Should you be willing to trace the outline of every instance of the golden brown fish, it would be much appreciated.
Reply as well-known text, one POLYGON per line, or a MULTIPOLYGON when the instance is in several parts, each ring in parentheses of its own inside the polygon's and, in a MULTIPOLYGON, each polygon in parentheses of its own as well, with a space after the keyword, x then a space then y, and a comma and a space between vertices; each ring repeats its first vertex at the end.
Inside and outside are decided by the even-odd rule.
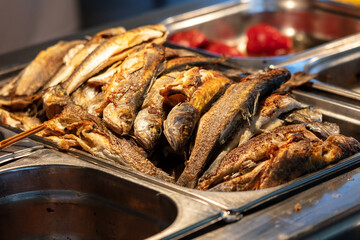
POLYGON ((227 86, 231 84, 232 81, 220 73, 212 70, 199 69, 200 81, 195 88, 191 96, 184 102, 177 104, 169 113, 164 123, 164 133, 170 145, 174 151, 179 152, 185 145, 189 139, 200 117, 206 108, 218 98, 225 90, 227 86))
POLYGON ((124 33, 126 30, 122 27, 113 28, 104 30, 94 35, 89 41, 85 43, 78 49, 74 49, 74 53, 71 52, 71 56, 65 56, 65 64, 48 83, 45 87, 45 89, 59 84, 68 79, 78 65, 79 65, 83 62, 85 58, 95 50, 101 43, 110 38, 124 33))
POLYGON ((54 45, 40 52, 31 63, 16 76, 16 80, 10 82, 9 85, 5 85, 0 91, 0 95, 5 96, 30 96, 35 93, 49 81, 52 76, 56 73, 63 63, 63 59, 65 55, 71 48, 79 44, 81 44, 85 41, 75 40, 69 42, 61 41, 54 45))
POLYGON ((113 37, 104 42, 97 47, 74 71, 66 81, 61 84, 69 95, 88 79, 106 67, 116 62, 126 58, 135 48, 145 43, 152 43, 161 44, 166 41, 167 32, 165 26, 161 24, 156 25, 146 26, 130 30, 122 34, 113 37))
POLYGON ((214 191, 237 191, 262 189, 279 185, 287 182, 305 174, 322 168, 339 160, 352 155, 360 151, 360 144, 357 140, 338 134, 335 127, 330 136, 325 133, 321 139, 309 129, 307 124, 297 124, 277 128, 267 133, 264 133, 254 138, 243 144, 226 155, 219 165, 208 170, 200 179, 197 189, 205 190, 210 188, 214 191))
POLYGON ((127 57, 122 64, 118 74, 115 74, 105 93, 105 97, 109 103, 103 110, 103 119, 107 126, 115 132, 121 135, 127 135, 130 131, 137 113, 143 101, 145 93, 155 76, 156 76, 159 65, 164 60, 164 49, 160 46, 154 44, 148 45, 127 57))
POLYGON ((248 122, 256 111, 258 101, 269 94, 290 78, 290 72, 282 68, 277 69, 271 69, 252 75, 247 76, 244 80, 244 82, 232 84, 226 91, 222 97, 211 107, 209 111, 204 114, 200 120, 196 135, 194 147, 183 171, 177 182, 179 185, 186 186, 191 188, 195 187, 205 165, 213 154, 214 149, 218 148, 225 143, 236 128, 248 122))
POLYGON ((79 147, 97 157, 103 158, 128 167, 146 174, 151 175, 169 182, 173 182, 173 179, 169 175, 153 165, 153 163, 147 159, 128 141, 122 138, 118 138, 110 132, 98 118, 88 113, 78 106, 70 103, 71 104, 66 105, 62 113, 58 115, 54 118, 44 123, 46 125, 46 129, 38 134, 55 142, 61 147, 65 149, 72 147, 79 147))
POLYGON ((165 104, 172 107, 176 106, 178 103, 188 101, 191 97, 195 91, 201 84, 201 77, 200 70, 197 66, 183 72, 178 76, 174 82, 167 84, 164 88, 160 90, 160 94, 163 96, 163 100, 165 104))
POLYGON ((163 98, 160 94, 160 89, 162 89, 165 85, 170 84, 182 73, 180 72, 171 72, 155 80, 155 81, 149 92, 146 97, 142 105, 142 110, 139 111, 135 119, 134 124, 134 135, 138 143, 142 145, 145 149, 149 151, 153 149, 157 143, 162 133, 163 122, 166 116, 165 108, 163 98))

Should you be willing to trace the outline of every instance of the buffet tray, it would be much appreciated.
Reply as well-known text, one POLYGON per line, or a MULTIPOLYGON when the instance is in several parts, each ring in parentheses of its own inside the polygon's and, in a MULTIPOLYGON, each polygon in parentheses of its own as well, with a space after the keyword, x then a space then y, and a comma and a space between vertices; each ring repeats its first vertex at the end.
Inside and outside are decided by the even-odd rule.
MULTIPOLYGON (((64 152, 51 142, 38 136, 32 136, 0 153, 0 156, 8 156, 9 161, 0 165, 0 189, 4 189, 0 203, 0 208, 4 208, 2 220, 12 216, 11 221, 2 223, 4 233, 20 235, 3 235, 18 237, 42 237, 43 232, 31 225, 24 225, 24 231, 17 233, 5 231, 6 224, 30 224, 32 216, 44 208, 46 212, 35 216, 40 219, 47 216, 49 232, 54 224, 74 214, 79 216, 78 221, 93 214, 89 224, 99 221, 106 221, 113 208, 132 217, 133 221, 126 222, 120 215, 118 221, 129 225, 130 232, 124 235, 139 238, 166 239, 179 238, 217 222, 232 222, 242 220, 238 224, 251 220, 254 213, 267 211, 262 210, 315 186, 327 185, 328 181, 360 166, 360 155, 354 155, 324 169, 302 177, 283 185, 263 190, 227 193, 199 191, 178 186, 126 168, 107 160, 94 157, 85 152, 74 149, 64 152), (37 205, 36 213, 29 213, 27 222, 16 222, 26 207, 37 205), (75 206, 88 206, 81 212, 71 212, 67 204, 75 206), (54 210, 65 215, 54 216, 55 223, 51 219, 54 208, 65 205, 54 210), (94 209, 105 212, 94 218, 94 209), (139 231, 139 220, 144 229, 139 231), (19 210, 9 205, 13 204, 23 210, 19 210), (27 155, 21 155, 19 151, 25 151, 27 155), (148 235, 137 235, 142 231, 148 235), (22 187, 22 182, 28 183, 22 187)), ((287 56, 239 59, 230 59, 229 62, 240 67, 250 67, 256 70, 272 65, 286 67, 293 73, 300 71, 319 74, 309 85, 293 91, 293 95, 300 101, 318 108, 323 113, 325 121, 337 123, 343 134, 360 140, 360 101, 354 88, 350 83, 352 75, 358 75, 356 66, 360 58, 360 34, 356 34, 360 28, 360 19, 353 15, 343 12, 329 11, 312 1, 278 1, 228 2, 202 9, 164 20, 171 32, 196 26, 207 29, 206 24, 213 21, 225 22, 234 24, 243 23, 250 24, 259 21, 274 21, 279 27, 283 23, 295 23, 296 21, 279 21, 285 16, 297 16, 294 12, 298 7, 305 16, 313 16, 311 23, 316 19, 334 19, 349 27, 336 29, 334 35, 322 32, 326 21, 319 23, 317 28, 309 33, 303 29, 299 32, 303 38, 315 40, 301 51, 287 56), (345 71, 348 75, 345 80, 337 80, 345 71), (331 81, 323 79, 329 74, 334 76, 331 81)), ((80 236, 90 238, 100 233, 110 237, 121 237, 115 224, 111 223, 112 228, 101 224, 99 232, 76 225, 79 229, 61 229, 75 239, 80 236)), ((5 139, 20 130, 2 125, 0 132, 5 139)), ((18 72, 20 66, 14 70, 4 71, 0 78, 2 84, 18 72)), ((59 232, 54 232, 54 238, 65 237, 59 232)), ((239 34, 246 26, 240 24, 239 34)))
POLYGON ((268 66, 291 60, 293 57, 298 58, 297 55, 310 56, 323 52, 323 49, 330 49, 336 46, 344 44, 341 40, 356 34, 360 33, 360 14, 352 14, 359 11, 355 6, 349 6, 340 8, 338 3, 331 1, 324 1, 308 0, 304 1, 288 0, 254 0, 252 1, 229 1, 193 11, 170 17, 161 22, 167 26, 171 35, 177 32, 193 29, 199 30, 207 36, 210 40, 223 42, 237 47, 240 51, 245 52, 247 38, 246 31, 252 25, 265 23, 276 28, 283 34, 292 38, 294 51, 287 55, 280 56, 256 57, 234 57, 244 65, 249 67, 261 69, 268 66), (322 46, 323 48, 317 49, 322 46))

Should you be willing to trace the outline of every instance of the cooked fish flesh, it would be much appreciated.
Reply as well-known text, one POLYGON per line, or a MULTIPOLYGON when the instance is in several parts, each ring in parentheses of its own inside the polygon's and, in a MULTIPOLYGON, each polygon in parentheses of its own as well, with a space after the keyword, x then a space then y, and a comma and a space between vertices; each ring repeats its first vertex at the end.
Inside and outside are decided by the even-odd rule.
POLYGON ((163 89, 160 90, 160 94, 163 96, 163 100, 165 104, 172 107, 176 106, 178 103, 183 102, 189 101, 189 100, 195 91, 201 84, 201 76, 199 67, 195 67, 183 72, 177 77, 175 81, 170 84, 166 85, 163 89))
MULTIPOLYGON (((200 82, 193 86, 194 90, 191 96, 187 100, 176 105, 169 113, 164 123, 164 133, 170 145, 174 151, 179 152, 185 145, 188 141, 200 117, 203 113, 205 109, 219 97, 231 83, 232 81, 220 73, 212 70, 202 69, 198 71, 200 75, 200 82)), ((191 68, 188 72, 192 70, 191 68)))
POLYGON ((271 69, 246 77, 243 82, 233 84, 229 87, 221 98, 211 107, 209 111, 204 114, 200 120, 196 135, 194 147, 183 171, 177 182, 179 185, 186 186, 191 188, 195 187, 205 165, 213 154, 214 149, 224 144, 229 137, 237 127, 249 121, 256 111, 258 101, 273 91, 290 78, 290 72, 282 68, 277 69, 271 69))
POLYGON ((138 113, 135 119, 134 124, 134 135, 137 142, 149 151, 153 149, 157 143, 162 133, 163 122, 166 116, 166 112, 162 96, 160 95, 160 91, 165 85, 170 84, 182 73, 180 72, 171 72, 155 80, 154 84, 149 91, 142 105, 141 109, 138 113))
POLYGON ((46 113, 46 115, 48 119, 52 119, 56 114, 60 114, 65 106, 71 103, 72 103, 72 101, 69 95, 67 94, 65 89, 60 86, 62 85, 56 85, 56 86, 48 88, 45 92, 42 98, 43 104, 43 109, 46 113))
POLYGON ((200 179, 197 189, 205 190, 210 188, 214 191, 234 191, 262 189, 279 185, 294 179, 307 173, 315 171, 356 153, 360 151, 360 143, 353 138, 340 135, 337 131, 333 131, 330 136, 326 133, 320 138, 309 129, 306 124, 297 124, 277 128, 267 133, 264 133, 250 140, 227 154, 218 166, 208 170, 200 179))
POLYGON ((110 38, 124 33, 126 30, 122 27, 107 29, 96 34, 92 38, 77 49, 73 49, 76 51, 74 53, 70 52, 71 56, 66 55, 64 58, 65 64, 56 74, 49 82, 45 87, 46 88, 54 86, 59 84, 68 79, 73 72, 75 68, 81 64, 85 58, 97 48, 101 43, 110 38))
MULTIPOLYGON (((293 98, 289 94, 281 93, 273 93, 268 97, 264 99, 260 105, 258 110, 255 115, 248 124, 237 129, 226 144, 223 146, 221 151, 216 158, 212 164, 213 165, 218 165, 225 155, 233 149, 245 142, 255 135, 264 132, 269 131, 275 128, 283 125, 287 123, 287 121, 282 120, 277 117, 282 116, 289 116, 285 114, 293 114, 293 111, 296 110, 308 107, 308 106, 299 102, 293 98)), ((316 115, 322 116, 320 112, 316 115)))
POLYGON ((105 97, 109 103, 103 110, 103 120, 109 128, 120 135, 126 135, 130 132, 137 113, 143 101, 145 93, 156 75, 159 64, 164 60, 164 49, 157 45, 153 44, 149 45, 126 58, 122 64, 119 74, 115 74, 105 93, 105 97))
POLYGON ((73 47, 84 42, 82 41, 76 40, 68 42, 61 41, 45 50, 41 51, 31 63, 16 76, 16 80, 9 83, 9 85, 5 85, 0 91, 0 95, 5 96, 30 96, 37 92, 52 76, 56 73, 63 63, 63 58, 68 51, 73 47))
POLYGON ((41 99, 42 96, 39 94, 33 94, 35 95, 25 96, 20 96, 12 97, 8 96, 4 97, 0 97, 0 106, 13 111, 20 111, 25 109, 38 100, 41 99))
POLYGON ((280 118, 287 122, 296 124, 299 123, 304 123, 316 121, 318 122, 322 122, 322 115, 319 109, 317 109, 313 107, 306 107, 308 108, 299 109, 288 114, 281 116, 280 118))
POLYGON ((86 83, 87 84, 84 84, 75 91, 71 96, 71 100, 76 104, 80 106, 89 113, 93 115, 98 116, 100 115, 96 110, 99 105, 103 101, 104 97, 104 93, 105 92, 101 91, 101 88, 92 86, 90 84, 86 83))
POLYGON ((126 58, 132 51, 136 50, 136 48, 144 43, 150 43, 161 44, 166 41, 167 33, 165 26, 161 24, 154 25, 136 28, 119 35, 111 38, 101 44, 78 66, 66 81, 61 84, 69 95, 88 79, 106 67, 111 65, 116 62, 126 58))
POLYGON ((276 121, 278 117, 282 114, 290 112, 296 109, 302 109, 308 107, 308 106, 304 104, 299 102, 293 98, 288 94, 283 94, 275 93, 267 97, 264 101, 259 108, 259 112, 253 119, 248 127, 243 128, 243 131, 240 132, 240 139, 238 145, 240 145, 248 140, 253 136, 259 133, 265 129, 270 130, 282 124, 281 122, 276 121))
POLYGON ((121 69, 121 65, 122 61, 117 61, 119 62, 116 62, 105 71, 98 74, 94 76, 87 80, 87 84, 91 85, 92 86, 102 86, 106 87, 110 82, 112 78, 113 75, 121 69))
POLYGON ((26 113, 20 112, 9 112, 3 109, 0 109, 0 122, 5 125, 8 125, 12 127, 17 128, 24 130, 32 129, 33 128, 41 124, 41 122, 38 118, 30 116, 26 113))
POLYGON ((78 106, 73 104, 68 104, 61 113, 54 118, 44 123, 47 128, 38 134, 55 142, 61 147, 65 149, 72 147, 79 147, 97 157, 103 158, 114 161, 115 163, 123 165, 146 174, 154 176, 166 181, 172 182, 173 180, 168 174, 155 167, 152 162, 147 159, 128 141, 122 138, 118 138, 108 130, 102 122, 96 117, 88 113, 78 106))

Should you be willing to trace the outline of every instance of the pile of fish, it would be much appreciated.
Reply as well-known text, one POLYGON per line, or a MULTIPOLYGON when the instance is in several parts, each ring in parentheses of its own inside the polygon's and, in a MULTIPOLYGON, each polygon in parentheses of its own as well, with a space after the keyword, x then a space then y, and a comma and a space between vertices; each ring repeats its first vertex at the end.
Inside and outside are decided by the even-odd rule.
POLYGON ((203 190, 232 191, 262 189, 285 183, 307 173, 315 171, 360 151, 360 143, 353 138, 341 135, 336 124, 323 122, 321 113, 316 109, 301 103, 291 97, 289 87, 294 79, 286 68, 268 69, 254 73, 245 73, 226 67, 226 58, 212 58, 182 49, 172 49, 164 45, 168 34, 164 26, 160 24, 141 27, 127 31, 122 27, 104 30, 85 40, 62 41, 44 50, 19 74, 0 89, 0 116, 3 124, 27 130, 42 124, 46 127, 38 135, 54 142, 64 149, 79 148, 93 155, 182 186, 203 190))

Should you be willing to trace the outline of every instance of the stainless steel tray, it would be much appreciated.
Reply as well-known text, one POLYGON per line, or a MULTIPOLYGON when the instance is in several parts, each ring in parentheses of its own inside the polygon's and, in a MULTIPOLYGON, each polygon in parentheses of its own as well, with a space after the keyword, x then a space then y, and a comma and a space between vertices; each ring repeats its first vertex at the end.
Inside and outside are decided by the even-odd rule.
POLYGON ((277 64, 287 60, 295 55, 314 49, 318 46, 323 46, 332 43, 325 48, 330 49, 334 41, 360 32, 360 14, 354 14, 357 10, 349 6, 340 8, 339 4, 329 1, 321 1, 309 0, 305 1, 285 0, 255 0, 251 1, 231 1, 211 6, 165 19, 163 23, 169 28, 170 34, 179 31, 190 29, 197 29, 203 32, 212 40, 220 41, 237 46, 243 51, 246 46, 246 38, 245 31, 250 26, 259 23, 267 23, 277 28, 285 35, 292 37, 297 53, 291 54, 286 56, 270 57, 254 57, 238 58, 244 65, 259 68, 263 68, 272 64, 277 64))
POLYGON ((0 187, 1 191, 0 208, 0 239, 142 239, 152 236, 156 238, 166 235, 219 213, 219 209, 206 203, 169 190, 144 179, 125 174, 100 165, 95 165, 66 154, 50 149, 36 150, 30 155, 8 164, 0 167, 0 187))
MULTIPOLYGON (((62 201, 68 192, 76 205, 90 205, 84 212, 99 208, 111 201, 115 207, 125 210, 126 214, 137 212, 133 217, 135 223, 140 216, 140 221, 152 219, 158 219, 149 223, 149 236, 154 239, 180 236, 192 231, 200 226, 204 226, 221 221, 236 221, 260 205, 270 206, 273 199, 286 198, 329 179, 337 176, 358 166, 360 155, 350 157, 333 166, 277 187, 263 190, 231 193, 207 192, 189 189, 161 181, 155 178, 113 164, 105 159, 98 159, 78 150, 71 150, 64 154, 51 150, 32 151, 30 156, 0 167, 0 177, 7 180, 7 176, 27 177, 30 187, 25 191, 18 187, 20 192, 9 192, 4 198, 3 207, 13 201, 25 209, 29 206, 25 200, 27 197, 40 204, 53 204, 46 201, 52 199, 56 202, 62 201), (161 217, 157 216, 143 208, 147 203, 147 197, 155 199, 152 203, 154 208, 158 208, 162 203, 167 211, 161 217), (48 172, 52 172, 56 176, 54 186, 49 179, 45 185, 37 180, 43 169, 45 177, 48 172), (117 188, 122 188, 123 192, 132 192, 133 197, 123 197, 130 201, 126 203, 119 203, 116 198, 123 198, 117 188), (74 194, 79 191, 86 196, 94 196, 102 201, 92 202, 94 198, 86 199, 77 198, 74 194), (74 181, 60 181, 62 174, 69 174, 74 181), (63 188, 60 192, 52 192, 53 188, 57 184, 63 188), (89 178, 94 178, 90 181, 93 188, 86 188, 89 178), (138 205, 132 207, 129 203, 134 200, 138 205), (110 187, 106 194, 101 187, 110 187), (37 187, 44 188, 37 196, 37 187), (52 196, 44 202, 44 196, 52 196), (79 185, 85 187, 76 190, 79 185)), ((344 69, 346 63, 353 61, 357 64, 360 45, 360 34, 356 34, 343 38, 336 37, 322 41, 331 41, 289 56, 272 58, 235 59, 233 63, 241 66, 252 67, 258 69, 271 64, 288 67, 292 72, 305 70, 310 73, 318 71, 322 73, 333 68, 344 69), (340 59, 345 61, 336 61, 340 59)), ((352 136, 360 140, 360 108, 356 101, 343 101, 342 97, 338 98, 328 94, 330 89, 335 89, 334 93, 340 92, 340 88, 334 85, 326 88, 324 92, 316 92, 316 86, 326 86, 313 80, 313 86, 309 89, 300 89, 293 92, 295 97, 305 103, 318 107, 324 115, 325 120, 339 124, 344 135, 352 136)), ((313 0, 300 3, 291 1, 253 1, 264 5, 253 6, 252 2, 234 2, 213 6, 202 10, 202 16, 218 16, 217 13, 230 13, 229 18, 236 16, 238 10, 246 10, 243 16, 257 15, 262 16, 262 12, 269 10, 271 15, 280 10, 280 16, 291 13, 290 8, 279 8, 286 6, 286 2, 301 6, 303 10, 309 11, 316 16, 337 16, 349 25, 359 27, 360 21, 352 15, 336 12, 328 12, 316 6, 313 0)), ((19 150, 43 144, 56 149, 54 144, 39 137, 33 136, 35 143, 27 140, 15 146, 4 155, 19 150)), ((186 15, 189 23, 198 21, 193 12, 186 15)), ((20 213, 10 207, 4 211, 16 217, 20 213)), ((132 234, 136 234, 137 224, 129 223, 132 234)), ((83 233, 87 238, 96 233, 83 229, 83 233)), ((6 129, 1 129, 5 138, 13 134, 6 129)), ((101 230, 105 234, 121 234, 113 233, 105 226, 101 230)), ((12 73, 7 71, 0 79, 6 80, 12 73)), ((74 238, 81 232, 68 232, 74 238)), ((8 187, 0 180, 0 189, 8 187)), ((65 214, 72 214, 65 206, 63 210, 65 214)), ((239 224, 250 219, 247 215, 239 224)), ((50 212, 40 217, 51 216, 51 207, 50 212)), ((102 215, 99 220, 106 219, 107 215, 102 215)), ((316 36, 324 35, 312 33, 316 36)), ((17 225, 21 223, 12 222, 17 225)))

